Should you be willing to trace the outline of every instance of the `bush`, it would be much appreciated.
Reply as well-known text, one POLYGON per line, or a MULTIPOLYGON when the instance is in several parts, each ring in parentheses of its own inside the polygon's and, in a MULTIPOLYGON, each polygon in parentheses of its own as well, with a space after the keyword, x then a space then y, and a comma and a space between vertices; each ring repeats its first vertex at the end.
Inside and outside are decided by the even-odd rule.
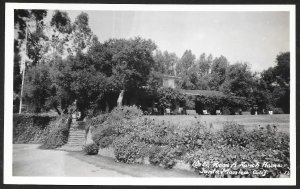
POLYGON ((57 127, 49 134, 44 142, 41 147, 43 149, 52 149, 60 147, 68 142, 69 130, 71 123, 72 120, 71 117, 66 118, 68 119, 63 119, 57 127))
POLYGON ((186 155, 185 159, 191 166, 193 168, 200 173, 208 177, 241 177, 241 174, 232 174, 224 172, 223 174, 213 174, 217 171, 222 171, 223 168, 218 168, 211 166, 215 162, 219 162, 219 164, 231 164, 235 162, 239 165, 243 162, 247 162, 249 164, 253 164, 267 162, 273 164, 281 164, 283 167, 275 168, 264 168, 260 167, 256 168, 244 167, 233 167, 231 170, 232 172, 241 170, 250 172, 243 177, 278 177, 286 171, 289 171, 290 164, 289 155, 289 137, 287 134, 278 132, 269 125, 265 128, 248 132, 246 132, 243 126, 233 123, 227 122, 222 130, 213 134, 213 142, 202 146, 201 148, 186 155), (259 170, 266 170, 267 174, 265 176, 252 174, 254 169, 259 170), (192 166, 195 161, 208 162, 207 166, 199 165, 201 166, 192 166), (215 170, 214 173, 210 174, 203 172, 203 170, 215 170))
POLYGON ((182 151, 180 151, 180 149, 169 147, 171 146, 153 146, 149 152, 149 158, 150 164, 157 166, 160 166, 166 169, 170 169, 174 167, 175 166, 177 162, 176 160, 182 155, 182 151))
POLYGON ((110 146, 115 138, 120 135, 124 133, 129 133, 132 129, 134 124, 137 125, 136 120, 135 122, 136 118, 137 118, 141 117, 142 113, 142 111, 135 106, 124 106, 120 107, 116 107, 110 114, 96 118, 94 122, 90 122, 93 123, 89 125, 92 125, 96 123, 96 122, 99 123, 94 131, 92 131, 92 137, 94 142, 102 148, 104 148, 110 146))
POLYGON ((137 106, 133 105, 134 106, 123 106, 114 108, 110 114, 108 119, 112 119, 117 121, 120 120, 125 119, 129 120, 134 118, 141 117, 143 114, 142 110, 140 110, 137 106))
MULTIPOLYGON (((163 167, 167 169, 173 168, 176 164, 178 160, 183 160, 192 166, 194 162, 199 160, 203 162, 206 161, 211 163, 217 161, 224 164, 236 162, 239 163, 244 162, 253 163, 266 161, 271 163, 282 164, 283 166, 277 169, 265 168, 268 172, 264 177, 276 177, 288 170, 290 165, 289 158, 289 135, 278 132, 275 126, 270 125, 261 129, 250 131, 246 131, 243 125, 240 125, 233 122, 229 122, 225 123, 223 129, 212 132, 210 126, 204 124, 199 121, 188 127, 182 128, 172 125, 163 121, 158 123, 147 118, 139 117, 137 119, 133 116, 123 114, 124 109, 120 109, 114 112, 114 116, 109 115, 107 119, 95 130, 94 135, 95 142, 103 149, 112 145, 115 157, 117 161, 127 163, 139 163, 142 158, 149 157, 150 164, 163 167), (111 118, 116 116, 118 119, 111 118)), ((199 166, 192 169, 208 177, 236 177, 240 175, 222 174, 224 175, 202 173, 204 167, 199 166)), ((252 168, 243 168, 242 170, 251 172, 252 168)), ((257 177, 251 173, 243 177, 257 177)))
POLYGON ((110 114, 101 114, 95 117, 91 118, 89 118, 86 122, 86 127, 90 127, 92 126, 96 128, 104 122, 106 121, 109 115, 110 114))
POLYGON ((43 143, 47 136, 60 120, 62 118, 58 117, 45 115, 33 114, 14 114, 13 117, 13 143, 43 143))
POLYGON ((113 143, 113 147, 116 160, 120 162, 127 163, 135 163, 138 159, 143 158, 145 157, 146 153, 146 144, 142 142, 136 141, 135 138, 136 136, 129 134, 122 137, 116 139, 113 143))
POLYGON ((97 144, 93 143, 89 144, 83 146, 83 151, 85 155, 97 155, 99 150, 99 146, 97 144))
POLYGON ((284 112, 282 108, 274 108, 272 109, 273 113, 274 114, 284 114, 284 112))

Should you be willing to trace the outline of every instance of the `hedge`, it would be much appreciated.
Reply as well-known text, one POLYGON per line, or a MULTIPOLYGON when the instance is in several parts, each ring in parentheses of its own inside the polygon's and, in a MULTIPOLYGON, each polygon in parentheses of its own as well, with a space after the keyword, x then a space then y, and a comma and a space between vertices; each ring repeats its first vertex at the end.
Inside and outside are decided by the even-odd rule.
MULTIPOLYGON (((233 175, 228 173, 216 174, 207 174, 203 173, 203 169, 212 169, 212 167, 192 166, 196 161, 207 162, 211 164, 216 161, 224 164, 229 163, 238 163, 247 162, 250 164, 254 164, 258 162, 266 162, 283 165, 276 169, 267 169, 268 173, 263 176, 256 175, 251 172, 252 168, 238 168, 237 170, 249 171, 249 174, 242 177, 278 177, 282 174, 289 171, 290 164, 289 153, 289 137, 286 133, 277 132, 276 128, 269 125, 258 130, 246 131, 243 126, 232 122, 225 123, 223 129, 216 131, 211 131, 210 126, 207 126, 199 121, 194 124, 184 128, 180 128, 165 122, 157 123, 150 119, 140 116, 139 110, 135 107, 122 107, 114 110, 102 124, 98 125, 92 134, 95 142, 102 148, 112 147, 115 155, 116 161, 127 163, 140 163, 142 159, 148 158, 152 165, 159 166, 170 169, 174 167, 178 161, 183 161, 188 164, 198 173, 210 177, 238 177, 242 175, 233 175), (134 112, 131 117, 129 112, 134 112)), ((222 171, 221 168, 216 170, 222 171)))
POLYGON ((60 147, 68 142, 69 131, 71 124, 72 120, 71 117, 67 116, 62 116, 59 120, 57 125, 55 127, 48 135, 41 146, 40 147, 40 148, 45 149, 52 149, 60 147))
POLYGON ((58 118, 54 116, 41 115, 33 114, 13 114, 13 143, 43 143, 47 136, 55 126, 58 118))

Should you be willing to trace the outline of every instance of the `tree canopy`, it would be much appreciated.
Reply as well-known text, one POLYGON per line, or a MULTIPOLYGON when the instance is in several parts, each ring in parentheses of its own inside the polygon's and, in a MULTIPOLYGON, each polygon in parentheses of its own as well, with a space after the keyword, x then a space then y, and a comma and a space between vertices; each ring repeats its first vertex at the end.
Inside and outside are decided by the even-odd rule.
MULTIPOLYGON (((19 95, 21 80, 20 69, 21 62, 24 62, 23 50, 26 45, 27 64, 26 68, 28 71, 25 78, 25 99, 32 107, 32 111, 39 112, 53 109, 60 113, 68 112, 68 108, 76 100, 78 110, 85 114, 91 109, 103 109, 104 105, 106 110, 116 105, 116 98, 123 96, 138 95, 142 94, 153 99, 160 98, 159 102, 165 107, 170 106, 174 107, 176 103, 190 102, 189 107, 195 106, 190 99, 185 99, 177 90, 161 89, 163 75, 177 76, 179 80, 178 87, 185 90, 206 90, 223 92, 229 99, 227 104, 246 104, 251 107, 257 105, 264 109, 282 108, 284 112, 289 113, 290 75, 290 52, 279 53, 276 58, 276 65, 260 73, 252 72, 248 63, 242 62, 230 63, 225 56, 214 57, 210 54, 194 55, 191 50, 186 50, 180 58, 174 53, 157 49, 157 45, 152 40, 139 37, 127 39, 112 39, 102 42, 94 35, 89 25, 89 17, 87 13, 82 12, 76 17, 73 23, 66 12, 55 10, 48 24, 44 19, 48 12, 44 10, 15 10, 15 27, 18 34, 15 38, 14 59, 14 92, 19 95), (29 31, 26 42, 26 26, 29 31)), ((208 107, 207 101, 213 102, 215 98, 210 99, 201 99, 197 102, 208 107)))

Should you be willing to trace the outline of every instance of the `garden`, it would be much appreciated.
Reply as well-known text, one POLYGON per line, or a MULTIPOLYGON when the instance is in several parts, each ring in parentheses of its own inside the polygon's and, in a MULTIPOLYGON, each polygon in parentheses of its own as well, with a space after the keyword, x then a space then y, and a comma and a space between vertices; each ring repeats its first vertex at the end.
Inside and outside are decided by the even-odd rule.
POLYGON ((158 122, 148 117, 143 115, 141 110, 134 106, 129 107, 123 106, 114 109, 110 114, 100 115, 87 121, 87 126, 91 129, 94 143, 84 147, 85 154, 98 154, 98 148, 102 149, 109 148, 113 149, 114 156, 116 161, 129 164, 138 163, 149 163, 154 166, 158 166, 167 169, 171 169, 178 164, 187 164, 193 170, 206 177, 269 177, 280 177, 281 175, 288 174, 290 165, 289 154, 289 136, 287 133, 278 131, 275 125, 269 125, 251 130, 246 130, 244 125, 238 124, 234 122, 225 122, 222 129, 215 130, 212 123, 207 125, 200 121, 198 121, 186 127, 178 127, 169 122, 162 121, 158 122), (256 174, 258 171, 265 174, 256 174))

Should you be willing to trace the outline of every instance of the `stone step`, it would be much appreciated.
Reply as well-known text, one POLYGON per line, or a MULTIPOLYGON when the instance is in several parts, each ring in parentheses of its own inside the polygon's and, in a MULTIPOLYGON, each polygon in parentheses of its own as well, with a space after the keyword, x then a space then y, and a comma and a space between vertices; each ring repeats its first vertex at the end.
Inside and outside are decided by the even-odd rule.
POLYGON ((85 134, 85 132, 83 131, 69 131, 69 133, 74 133, 85 134))
POLYGON ((74 132, 70 132, 69 135, 85 135, 85 133, 74 132))
POLYGON ((69 139, 68 142, 71 141, 84 141, 86 139, 80 138, 76 139, 76 138, 72 139, 69 139))
POLYGON ((85 143, 83 142, 68 142, 67 145, 81 145, 81 146, 85 143))
POLYGON ((69 141, 68 142, 68 143, 72 142, 73 143, 84 143, 84 140, 71 140, 69 141))
POLYGON ((75 132, 71 132, 68 134, 72 134, 77 135, 75 134, 81 135, 85 135, 85 133, 75 132))
POLYGON ((85 136, 77 136, 73 135, 68 137, 70 138, 68 139, 73 138, 85 138, 85 136))
POLYGON ((68 137, 70 138, 74 137, 85 138, 85 135, 72 135, 68 137))
POLYGON ((76 138, 85 139, 85 136, 69 136, 69 139, 75 138, 78 139, 76 138))
POLYGON ((80 132, 85 133, 85 130, 73 129, 68 130, 71 132, 80 132))
POLYGON ((73 133, 69 134, 69 136, 83 136, 84 138, 85 134, 73 134, 75 133, 71 134, 73 133))

